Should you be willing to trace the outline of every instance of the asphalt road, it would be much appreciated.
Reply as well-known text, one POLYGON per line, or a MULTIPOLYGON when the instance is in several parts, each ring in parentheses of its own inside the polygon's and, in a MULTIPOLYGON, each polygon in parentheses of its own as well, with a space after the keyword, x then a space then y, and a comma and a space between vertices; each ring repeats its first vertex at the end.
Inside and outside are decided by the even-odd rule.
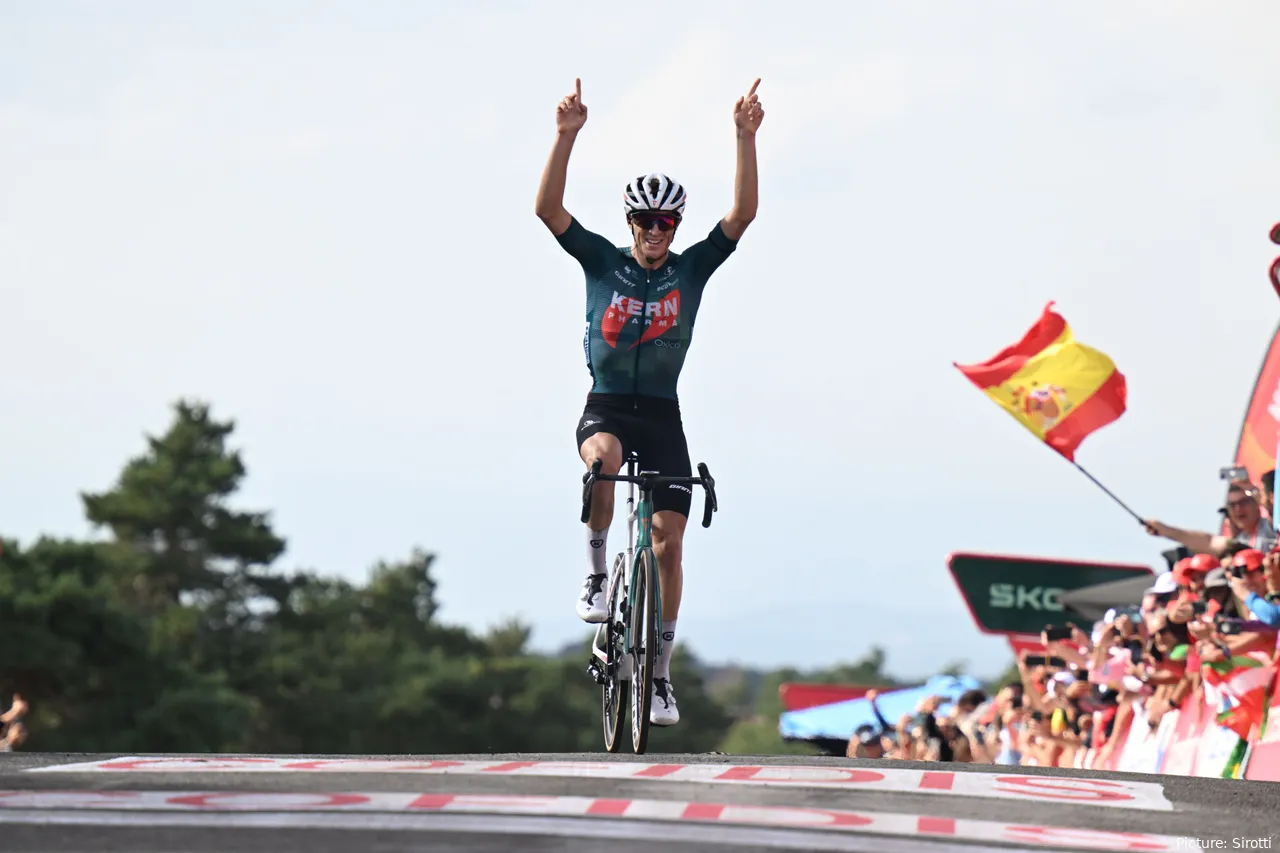
POLYGON ((76 853, 80 851, 300 853, 420 851, 652 851, 657 840, 665 853, 705 850, 748 853, 783 850, 898 851, 1275 849, 1280 809, 1280 784, 1180 777, 844 759, 704 755, 214 756, 138 756, 0 754, 0 851, 8 853, 76 853))

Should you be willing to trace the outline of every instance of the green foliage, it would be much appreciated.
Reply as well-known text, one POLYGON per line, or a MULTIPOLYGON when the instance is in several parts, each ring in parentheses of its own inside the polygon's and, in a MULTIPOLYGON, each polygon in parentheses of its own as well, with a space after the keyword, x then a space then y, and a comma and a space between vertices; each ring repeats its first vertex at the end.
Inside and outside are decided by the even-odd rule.
MULTIPOLYGON (((597 751, 601 748, 600 689, 585 673, 591 633, 558 656, 530 652, 531 628, 515 617, 498 621, 482 636, 439 621, 433 554, 415 548, 402 560, 378 561, 362 585, 312 572, 286 572, 272 568, 286 547, 265 512, 240 510, 231 504, 247 473, 240 453, 228 445, 235 424, 214 418, 207 405, 182 400, 165 435, 146 438, 146 452, 128 461, 116 483, 104 492, 81 494, 87 519, 107 537, 90 543, 43 538, 26 547, 6 541, 0 554, 0 700, 17 691, 30 703, 28 750, 93 752, 454 753, 597 751)), ((779 685, 789 680, 891 684, 880 648, 850 664, 811 673, 707 667, 679 643, 671 667, 683 718, 678 726, 652 730, 650 752, 813 753, 807 745, 783 744, 778 735, 779 685)))

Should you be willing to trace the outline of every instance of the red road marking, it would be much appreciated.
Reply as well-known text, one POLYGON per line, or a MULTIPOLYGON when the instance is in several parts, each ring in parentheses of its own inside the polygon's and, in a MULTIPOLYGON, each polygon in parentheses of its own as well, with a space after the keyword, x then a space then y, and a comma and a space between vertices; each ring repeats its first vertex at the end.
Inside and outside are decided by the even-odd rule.
POLYGON ((664 764, 659 764, 648 767, 633 775, 636 778, 659 778, 671 775, 683 769, 684 765, 664 764))
POLYGON ((618 816, 623 815, 631 804, 631 800, 617 799, 596 799, 587 809, 586 814, 593 815, 603 815, 618 816))
POLYGON ((418 797, 408 804, 407 808, 412 809, 442 809, 447 806, 455 799, 456 795, 450 794, 425 794, 418 797))
MULTIPOLYGON (((1012 785, 1025 789, 1015 792, 1053 800, 1080 801, 1105 801, 1132 800, 1133 796, 1127 792, 1110 790, 1098 790, 1089 786, 1095 786, 1103 788, 1124 788, 1121 783, 1092 779, 1050 779, 1028 776, 1001 776, 996 779, 998 783, 1012 785)), ((1006 791, 1010 790, 996 787, 997 791, 1006 791)))
POLYGON ((538 762, 524 761, 516 761, 483 768, 481 772, 494 773, 506 773, 537 766, 538 762))
POLYGON ((282 807, 315 808, 328 808, 338 806, 346 806, 369 803, 369 797, 361 794, 338 794, 316 793, 311 794, 252 792, 223 792, 171 797, 166 802, 171 804, 207 808, 223 805, 230 801, 230 807, 234 808, 237 800, 254 804, 271 804, 272 799, 287 800, 293 798, 310 797, 320 801, 305 806, 295 802, 281 803, 282 807))
POLYGON ((949 791, 953 789, 955 776, 955 772, 925 771, 922 776, 919 786, 920 789, 931 790, 944 790, 949 791))
POLYGON ((956 819, 925 816, 920 816, 917 821, 917 831, 922 834, 939 835, 956 835, 956 819))

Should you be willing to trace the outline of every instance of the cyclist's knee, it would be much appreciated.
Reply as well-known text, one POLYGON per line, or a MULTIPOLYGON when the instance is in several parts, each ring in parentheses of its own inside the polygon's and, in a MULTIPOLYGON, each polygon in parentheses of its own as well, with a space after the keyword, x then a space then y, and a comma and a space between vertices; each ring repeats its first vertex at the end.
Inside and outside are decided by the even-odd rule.
POLYGON ((659 511, 654 514, 651 530, 654 550, 659 559, 672 559, 679 560, 682 552, 682 540, 687 519, 679 513, 671 511, 659 511))
POLYGON ((621 469, 623 461, 621 442, 614 436, 607 433, 597 433, 585 439, 580 450, 580 454, 588 468, 595 459, 600 459, 602 463, 601 471, 606 474, 617 474, 621 469))

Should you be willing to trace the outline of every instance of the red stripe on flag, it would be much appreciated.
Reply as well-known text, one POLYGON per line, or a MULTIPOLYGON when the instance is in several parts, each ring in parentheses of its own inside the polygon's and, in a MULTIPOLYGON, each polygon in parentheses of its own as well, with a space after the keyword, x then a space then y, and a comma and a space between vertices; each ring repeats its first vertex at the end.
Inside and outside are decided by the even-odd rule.
POLYGON ((1089 434, 1114 421, 1125 411, 1127 402, 1127 385, 1123 374, 1116 369, 1090 397, 1077 407, 1061 422, 1045 432, 1045 442, 1053 449, 1070 461, 1074 461, 1074 454, 1080 444, 1089 434))
POLYGON ((1057 340, 1067 327, 1065 319, 1051 310, 1051 301, 1045 308, 1041 318, 1028 331, 1020 341, 1006 348, 984 362, 968 365, 954 365, 981 390, 997 386, 1007 381, 1022 369, 1029 360, 1057 340))

